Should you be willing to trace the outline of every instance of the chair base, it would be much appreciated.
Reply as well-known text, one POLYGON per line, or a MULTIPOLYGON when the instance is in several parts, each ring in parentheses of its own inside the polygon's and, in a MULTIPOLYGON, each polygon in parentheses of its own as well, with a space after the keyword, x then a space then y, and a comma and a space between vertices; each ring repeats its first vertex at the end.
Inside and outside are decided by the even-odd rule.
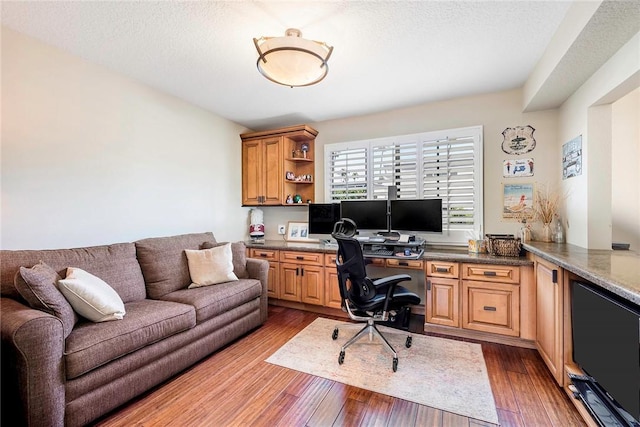
MULTIPOLYGON (((397 371, 398 363, 398 357, 397 353, 382 333, 378 329, 373 319, 367 319, 367 324, 354 336, 350 339, 342 346, 338 361, 340 365, 344 363, 346 349, 365 335, 369 335, 369 341, 373 340, 374 335, 379 337, 384 347, 390 351, 393 355, 393 361, 392 368, 395 373, 397 371)), ((406 340, 405 345, 407 348, 411 347, 412 341, 412 337, 410 334, 406 340)), ((335 340, 338 336, 338 330, 337 326, 334 330, 332 337, 335 340)))

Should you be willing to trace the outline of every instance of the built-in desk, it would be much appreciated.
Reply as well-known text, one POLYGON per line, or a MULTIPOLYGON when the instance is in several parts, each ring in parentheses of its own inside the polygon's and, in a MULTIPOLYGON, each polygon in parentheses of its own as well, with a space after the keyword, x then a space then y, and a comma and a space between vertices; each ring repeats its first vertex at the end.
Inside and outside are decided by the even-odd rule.
MULTIPOLYGON (((402 284, 420 296, 422 304, 413 307, 413 312, 425 316, 425 330, 440 333, 528 347, 533 347, 535 335, 534 310, 533 262, 525 257, 503 257, 484 254, 469 253, 467 247, 431 246, 420 246, 422 253, 416 257, 416 243, 404 244, 413 251, 408 255, 369 257, 368 274, 372 277, 383 277, 401 272, 410 275, 412 279, 402 284)), ((264 243, 247 242, 249 257, 267 259, 270 263, 269 276, 269 300, 271 304, 333 314, 342 315, 339 289, 335 265, 337 246, 320 243, 294 242, 269 240, 264 243)), ((400 254, 404 251, 393 251, 400 254)))

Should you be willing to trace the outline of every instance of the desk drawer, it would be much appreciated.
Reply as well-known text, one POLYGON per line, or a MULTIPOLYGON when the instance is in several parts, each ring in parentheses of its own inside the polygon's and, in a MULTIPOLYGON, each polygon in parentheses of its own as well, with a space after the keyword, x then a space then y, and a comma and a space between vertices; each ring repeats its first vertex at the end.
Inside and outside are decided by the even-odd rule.
POLYGON ((280 262, 293 262, 309 264, 318 265, 323 265, 324 259, 322 253, 306 252, 282 251, 280 253, 280 262))
POLYGON ((462 281, 463 289, 463 328, 511 336, 520 336, 519 286, 510 284, 490 283, 471 281, 462 281))
POLYGON ((335 263, 337 255, 338 254, 325 254, 324 257, 324 265, 327 267, 331 267, 335 268, 336 267, 336 263, 335 263))
POLYGON ((395 259, 386 259, 386 266, 393 268, 402 268, 417 269, 421 270, 424 269, 424 261, 422 260, 395 259))
POLYGON ((427 266, 426 275, 434 277, 451 278, 455 279, 459 277, 459 265, 457 262, 437 261, 427 261, 427 266))
POLYGON ((278 261, 278 250, 260 249, 250 248, 250 252, 249 257, 252 258, 264 259, 270 261, 278 261))
POLYGON ((462 264, 462 279, 507 283, 519 284, 520 280, 519 274, 520 270, 518 266, 497 265, 485 264, 462 264))

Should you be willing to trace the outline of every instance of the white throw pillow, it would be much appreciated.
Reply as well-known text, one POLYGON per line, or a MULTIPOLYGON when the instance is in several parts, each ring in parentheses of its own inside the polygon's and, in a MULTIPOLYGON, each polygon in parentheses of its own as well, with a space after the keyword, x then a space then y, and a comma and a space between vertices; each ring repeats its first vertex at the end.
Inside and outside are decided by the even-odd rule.
POLYGON ((231 243, 209 249, 199 250, 185 250, 187 256, 190 275, 192 283, 188 288, 192 288, 239 280, 233 271, 233 265, 231 243))
POLYGON ((94 322, 99 322, 124 319, 125 309, 123 301, 114 289, 101 279, 81 269, 70 267, 67 270, 66 278, 58 281, 59 288, 62 293, 76 312, 82 316, 94 322))

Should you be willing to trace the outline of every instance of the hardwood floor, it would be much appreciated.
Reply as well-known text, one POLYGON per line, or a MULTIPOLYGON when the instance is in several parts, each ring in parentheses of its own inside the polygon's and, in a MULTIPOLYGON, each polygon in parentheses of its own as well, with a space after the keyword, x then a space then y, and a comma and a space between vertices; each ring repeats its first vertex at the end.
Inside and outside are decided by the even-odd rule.
MULTIPOLYGON (((313 313, 270 306, 269 319, 265 325, 134 401, 98 421, 96 425, 104 427, 121 426, 375 426, 463 426, 476 427, 493 425, 482 421, 472 419, 269 364, 263 361, 282 345, 319 316, 313 313)), ((567 396, 555 383, 535 350, 525 349, 490 343, 482 343, 483 350, 501 426, 583 426, 583 422, 567 396)), ((421 320, 411 322, 414 333, 422 332, 421 320)))

